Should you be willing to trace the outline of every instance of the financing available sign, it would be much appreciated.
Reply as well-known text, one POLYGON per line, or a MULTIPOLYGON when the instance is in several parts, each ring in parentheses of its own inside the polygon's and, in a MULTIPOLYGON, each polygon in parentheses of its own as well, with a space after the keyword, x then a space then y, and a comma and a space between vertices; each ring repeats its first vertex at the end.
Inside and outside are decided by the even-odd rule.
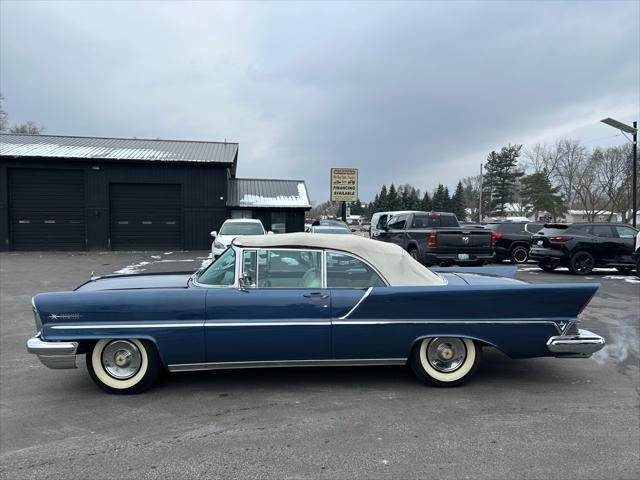
POLYGON ((358 196, 358 170, 351 168, 331 168, 331 201, 345 201, 352 202, 357 200, 358 196))

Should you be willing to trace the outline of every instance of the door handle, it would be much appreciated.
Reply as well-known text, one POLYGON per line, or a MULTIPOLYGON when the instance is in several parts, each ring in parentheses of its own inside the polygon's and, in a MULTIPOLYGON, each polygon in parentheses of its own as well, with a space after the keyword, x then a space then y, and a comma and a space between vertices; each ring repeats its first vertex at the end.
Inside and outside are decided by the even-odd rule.
POLYGON ((325 299, 329 297, 329 295, 327 294, 322 293, 318 292, 314 292, 312 293, 308 293, 303 295, 304 297, 309 298, 314 298, 325 299))

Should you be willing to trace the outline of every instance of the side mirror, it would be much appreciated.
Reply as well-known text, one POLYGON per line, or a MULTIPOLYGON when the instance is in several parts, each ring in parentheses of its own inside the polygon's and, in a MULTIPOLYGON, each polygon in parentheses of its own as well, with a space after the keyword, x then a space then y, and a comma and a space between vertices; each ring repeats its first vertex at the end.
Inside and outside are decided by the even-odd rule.
POLYGON ((210 234, 210 236, 214 238, 217 237, 217 231, 211 231, 210 234))
POLYGON ((273 231, 269 231, 268 230, 267 235, 272 235, 275 233, 273 231))

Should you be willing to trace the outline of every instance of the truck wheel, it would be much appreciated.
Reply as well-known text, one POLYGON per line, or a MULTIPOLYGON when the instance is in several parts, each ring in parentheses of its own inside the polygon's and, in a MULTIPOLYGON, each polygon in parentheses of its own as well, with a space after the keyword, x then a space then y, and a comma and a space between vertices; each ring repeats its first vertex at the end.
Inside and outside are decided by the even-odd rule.
POLYGON ((419 262, 420 262, 419 253, 418 249, 414 247, 409 250, 409 255, 414 259, 419 262))
POLYGON ((511 250, 510 259, 511 263, 516 264, 525 264, 528 260, 529 253, 528 248, 522 245, 517 245, 511 250))

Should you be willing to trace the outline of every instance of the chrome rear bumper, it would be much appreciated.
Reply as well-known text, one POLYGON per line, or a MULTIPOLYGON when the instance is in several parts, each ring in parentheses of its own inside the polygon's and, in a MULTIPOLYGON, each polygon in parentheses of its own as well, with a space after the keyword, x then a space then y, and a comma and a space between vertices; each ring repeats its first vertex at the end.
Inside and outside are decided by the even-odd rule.
POLYGON ((547 348, 557 356, 566 357, 578 357, 585 358, 590 356, 604 347, 606 340, 602 337, 587 330, 580 329, 578 335, 570 335, 554 336, 550 338, 547 343, 547 348))
POLYGON ((54 369, 66 369, 77 368, 76 361, 76 353, 78 346, 78 342, 48 342, 41 339, 39 334, 27 340, 26 347, 28 352, 37 355, 40 361, 49 368, 54 369))

